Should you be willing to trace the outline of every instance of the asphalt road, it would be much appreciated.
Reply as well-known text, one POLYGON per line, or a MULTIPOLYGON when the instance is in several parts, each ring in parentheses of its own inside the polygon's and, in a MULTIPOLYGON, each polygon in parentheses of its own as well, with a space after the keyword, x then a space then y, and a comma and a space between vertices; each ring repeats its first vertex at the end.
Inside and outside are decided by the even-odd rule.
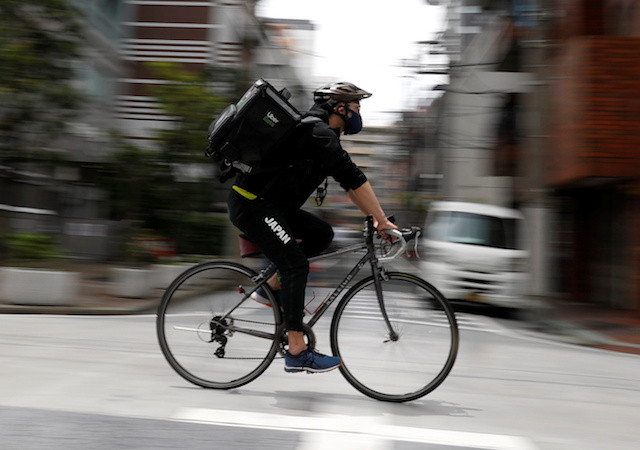
MULTIPOLYGON (((273 449, 411 449, 416 448, 439 449, 636 449, 640 438, 637 415, 640 410, 640 357, 562 344, 520 327, 520 323, 460 312, 461 342, 459 357, 451 374, 441 387, 424 398, 407 404, 388 404, 369 399, 353 389, 337 371, 322 375, 285 374, 278 359, 259 379, 243 387, 228 391, 205 390, 191 385, 175 374, 163 358, 156 342, 154 316, 80 317, 0 314, 0 447, 10 449, 198 449, 202 448, 273 449)), ((319 348, 329 351, 327 318, 317 324, 319 348)))

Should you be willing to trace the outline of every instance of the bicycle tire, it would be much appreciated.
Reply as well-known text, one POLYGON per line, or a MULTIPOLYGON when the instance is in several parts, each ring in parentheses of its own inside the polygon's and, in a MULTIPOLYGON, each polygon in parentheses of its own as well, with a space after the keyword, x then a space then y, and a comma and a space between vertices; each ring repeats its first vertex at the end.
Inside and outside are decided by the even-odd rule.
POLYGON ((341 373, 352 386, 365 395, 381 401, 396 402, 405 402, 423 397, 439 386, 449 374, 455 362, 459 343, 459 335, 457 323, 453 309, 443 295, 432 285, 419 277, 399 272, 389 272, 381 281, 385 309, 392 327, 398 334, 397 339, 390 335, 377 298, 373 275, 365 278, 349 289, 337 306, 331 324, 330 338, 333 354, 342 358, 341 373))
MULTIPOLYGON (((201 387, 219 389, 230 389, 250 383, 267 369, 275 357, 277 350, 276 332, 281 323, 280 309, 263 305, 248 298, 229 315, 221 328, 215 328, 223 322, 223 317, 257 285, 253 280, 257 273, 246 266, 230 261, 219 260, 202 263, 189 268, 175 279, 165 292, 158 308, 156 324, 158 341, 163 354, 171 367, 186 380, 201 387), (272 335, 272 339, 255 336, 251 332, 272 335), (249 331, 229 331, 229 325, 249 331), (213 342, 214 335, 219 340, 213 342)), ((272 304, 276 304, 270 289, 265 284, 265 291, 272 304)))

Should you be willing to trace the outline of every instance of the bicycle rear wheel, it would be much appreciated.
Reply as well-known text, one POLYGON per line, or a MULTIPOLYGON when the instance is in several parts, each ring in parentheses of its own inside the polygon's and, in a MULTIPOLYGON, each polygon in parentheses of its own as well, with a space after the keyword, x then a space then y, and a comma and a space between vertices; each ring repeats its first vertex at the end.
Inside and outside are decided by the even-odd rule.
MULTIPOLYGON (((160 346, 165 357, 173 369, 185 379, 197 385, 208 388, 227 389, 243 385, 253 380, 266 370, 274 358, 277 350, 276 330, 281 321, 280 309, 262 305, 245 296, 257 286, 252 279, 257 273, 243 265, 228 261, 213 261, 197 265, 182 273, 167 289, 159 306, 157 317, 157 333, 160 346)), ((267 288, 265 291, 275 305, 271 291, 267 288)))
POLYGON ((350 384, 365 395, 381 401, 403 402, 417 399, 429 393, 442 383, 451 370, 457 354, 459 337, 457 324, 453 310, 441 293, 426 281, 412 275, 403 273, 388 273, 388 278, 381 281, 384 309, 388 317, 391 331, 383 316, 376 292, 373 277, 368 277, 351 288, 337 306, 331 325, 331 343, 333 354, 344 359, 340 370, 350 384))

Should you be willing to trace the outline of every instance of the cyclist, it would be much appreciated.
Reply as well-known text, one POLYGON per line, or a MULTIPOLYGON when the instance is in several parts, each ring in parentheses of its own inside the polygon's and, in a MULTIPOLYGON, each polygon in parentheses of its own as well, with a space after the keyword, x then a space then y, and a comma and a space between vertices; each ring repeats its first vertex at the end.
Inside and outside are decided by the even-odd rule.
MULTIPOLYGON (((331 225, 300 208, 328 176, 332 176, 348 194, 351 200, 364 214, 373 216, 375 227, 380 230, 398 228, 389 222, 367 178, 341 146, 340 134, 356 134, 362 130, 362 119, 359 111, 360 101, 373 95, 348 82, 336 82, 314 91, 314 104, 307 115, 321 119, 313 125, 298 127, 282 146, 281 150, 269 164, 283 169, 274 172, 251 175, 238 175, 228 198, 229 215, 233 224, 249 237, 268 259, 275 263, 279 274, 268 281, 282 306, 289 347, 285 355, 285 372, 325 372, 340 367, 341 358, 324 355, 305 345, 303 329, 304 298, 309 268, 308 257, 318 255, 329 246, 333 238, 331 225)), ((251 297, 269 305, 269 300, 258 290, 251 297)))

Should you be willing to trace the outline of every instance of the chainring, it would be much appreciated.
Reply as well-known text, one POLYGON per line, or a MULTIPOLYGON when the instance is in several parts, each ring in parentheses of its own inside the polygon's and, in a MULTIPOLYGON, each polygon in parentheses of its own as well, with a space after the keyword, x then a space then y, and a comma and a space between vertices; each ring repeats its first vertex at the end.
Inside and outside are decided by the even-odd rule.
MULTIPOLYGON (((278 353, 283 357, 288 348, 288 337, 287 332, 283 324, 278 328, 277 335, 277 343, 278 353)), ((315 348, 316 342, 316 338, 312 328, 307 325, 303 323, 303 332, 306 339, 307 345, 311 348, 315 348)))

